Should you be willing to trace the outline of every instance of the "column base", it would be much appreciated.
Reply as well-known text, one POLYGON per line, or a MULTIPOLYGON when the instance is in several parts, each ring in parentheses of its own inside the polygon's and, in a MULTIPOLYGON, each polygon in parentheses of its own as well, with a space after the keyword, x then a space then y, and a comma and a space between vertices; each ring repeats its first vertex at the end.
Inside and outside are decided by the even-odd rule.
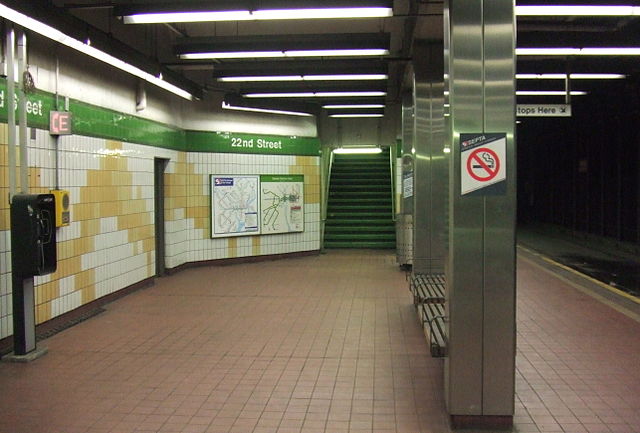
POLYGON ((502 416, 498 415, 450 415, 450 421, 452 429, 485 429, 510 430, 513 426, 513 416, 509 415, 502 416))
POLYGON ((23 363, 28 363, 33 361, 43 356, 48 352, 48 348, 44 347, 36 347, 35 349, 28 353, 24 355, 15 355, 13 352, 2 357, 2 362, 23 363))

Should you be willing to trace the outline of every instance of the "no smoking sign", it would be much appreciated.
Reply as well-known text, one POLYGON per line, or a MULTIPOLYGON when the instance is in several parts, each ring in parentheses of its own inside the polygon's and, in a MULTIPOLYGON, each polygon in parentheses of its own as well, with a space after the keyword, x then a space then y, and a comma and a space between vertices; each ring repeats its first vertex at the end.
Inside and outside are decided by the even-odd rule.
MULTIPOLYGON (((464 195, 476 192, 481 193, 489 193, 491 192, 482 190, 490 186, 503 182, 506 178, 506 134, 488 133, 482 134, 461 134, 460 141, 461 163, 461 194, 464 195)), ((491 189, 493 193, 499 193, 495 187, 491 189)))

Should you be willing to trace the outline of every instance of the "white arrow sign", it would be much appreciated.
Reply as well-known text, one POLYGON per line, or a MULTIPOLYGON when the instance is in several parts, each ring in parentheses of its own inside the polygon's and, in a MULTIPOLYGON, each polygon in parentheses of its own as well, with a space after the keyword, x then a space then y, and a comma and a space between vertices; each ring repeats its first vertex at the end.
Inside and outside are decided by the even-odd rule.
POLYGON ((565 104, 518 104, 516 114, 519 117, 571 117, 571 105, 565 104))

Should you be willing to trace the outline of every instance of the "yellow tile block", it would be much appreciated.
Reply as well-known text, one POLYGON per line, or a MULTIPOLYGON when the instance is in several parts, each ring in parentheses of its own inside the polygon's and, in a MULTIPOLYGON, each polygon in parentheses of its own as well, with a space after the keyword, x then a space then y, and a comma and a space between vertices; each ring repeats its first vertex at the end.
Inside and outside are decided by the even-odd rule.
POLYGON ((35 319, 37 325, 38 324, 48 321, 52 318, 51 309, 51 302, 46 302, 35 307, 36 311, 35 310, 36 315, 35 319))
POLYGON ((96 299, 95 289, 95 285, 91 284, 90 286, 84 287, 81 289, 82 303, 83 305, 88 303, 96 299))
POLYGON ((229 258, 233 258, 237 257, 237 238, 235 237, 230 237, 229 239, 228 237, 227 255, 229 258))
MULTIPOLYGON (((81 259, 79 255, 74 256, 63 260, 58 261, 57 267, 58 269, 57 274, 59 274, 59 278, 62 278, 80 273, 81 267, 81 259)), ((76 287, 80 287, 77 284, 76 282, 76 287)))
MULTIPOLYGON (((93 219, 81 221, 81 237, 85 237, 92 236, 96 235, 100 233, 100 219, 93 219)), ((102 207, 101 210, 102 213, 102 207)))
MULTIPOLYGON (((28 175, 29 187, 31 188, 41 186, 40 179, 41 175, 41 171, 39 168, 33 167, 29 167, 28 171, 28 175)), ((18 177, 19 179, 19 175, 18 173, 18 177)))
POLYGON ((136 227, 128 230, 128 242, 136 242, 140 240, 148 239, 149 238, 153 238, 154 234, 154 225, 148 225, 146 226, 136 227))
POLYGON ((0 145, 4 145, 6 146, 8 142, 8 125, 5 123, 1 123, 0 126, 0 145))
MULTIPOLYGON (((195 228, 205 230, 209 225, 209 219, 207 218, 195 218, 194 221, 194 226, 195 228)), ((207 235, 203 238, 205 238, 209 237, 209 235, 207 235)))
POLYGON ((119 186, 121 187, 117 187, 117 196, 118 200, 129 200, 133 198, 133 190, 131 186, 119 186))
POLYGON ((150 252, 155 250, 155 238, 148 238, 143 240, 142 245, 143 243, 143 251, 141 252, 150 252))
POLYGON ((104 178, 105 172, 97 170, 87 170, 87 183, 88 187, 102 185, 104 185, 104 178))
POLYGON ((259 236, 253 236, 252 239, 252 256, 256 256, 260 255, 261 245, 261 237, 259 236))
POLYGON ((83 289, 87 287, 93 286, 95 282, 95 269, 88 269, 86 270, 75 274, 75 285, 77 289, 83 289))
POLYGON ((0 230, 6 231, 5 230, 10 230, 10 213, 9 209, 0 209, 0 230))
POLYGON ((107 140, 106 143, 106 148, 109 150, 122 150, 123 146, 122 142, 121 141, 111 140, 107 140))

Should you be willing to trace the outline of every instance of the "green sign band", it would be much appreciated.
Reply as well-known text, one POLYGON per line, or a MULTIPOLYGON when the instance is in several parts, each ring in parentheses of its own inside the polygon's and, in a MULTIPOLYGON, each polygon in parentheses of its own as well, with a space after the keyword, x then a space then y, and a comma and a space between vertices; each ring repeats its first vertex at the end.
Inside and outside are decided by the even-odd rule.
MULTIPOLYGON (((216 132, 184 130, 173 126, 70 99, 69 110, 73 114, 72 129, 73 134, 135 143, 181 151, 195 152, 288 155, 320 156, 320 142, 318 138, 263 135, 257 134, 241 134, 226 132, 216 132)), ((26 95, 27 120, 28 126, 48 130, 50 112, 60 108, 65 98, 60 96, 56 102, 56 95, 44 91, 36 90, 26 95)), ((7 121, 7 90, 6 79, 0 77, 0 121, 7 121)))

